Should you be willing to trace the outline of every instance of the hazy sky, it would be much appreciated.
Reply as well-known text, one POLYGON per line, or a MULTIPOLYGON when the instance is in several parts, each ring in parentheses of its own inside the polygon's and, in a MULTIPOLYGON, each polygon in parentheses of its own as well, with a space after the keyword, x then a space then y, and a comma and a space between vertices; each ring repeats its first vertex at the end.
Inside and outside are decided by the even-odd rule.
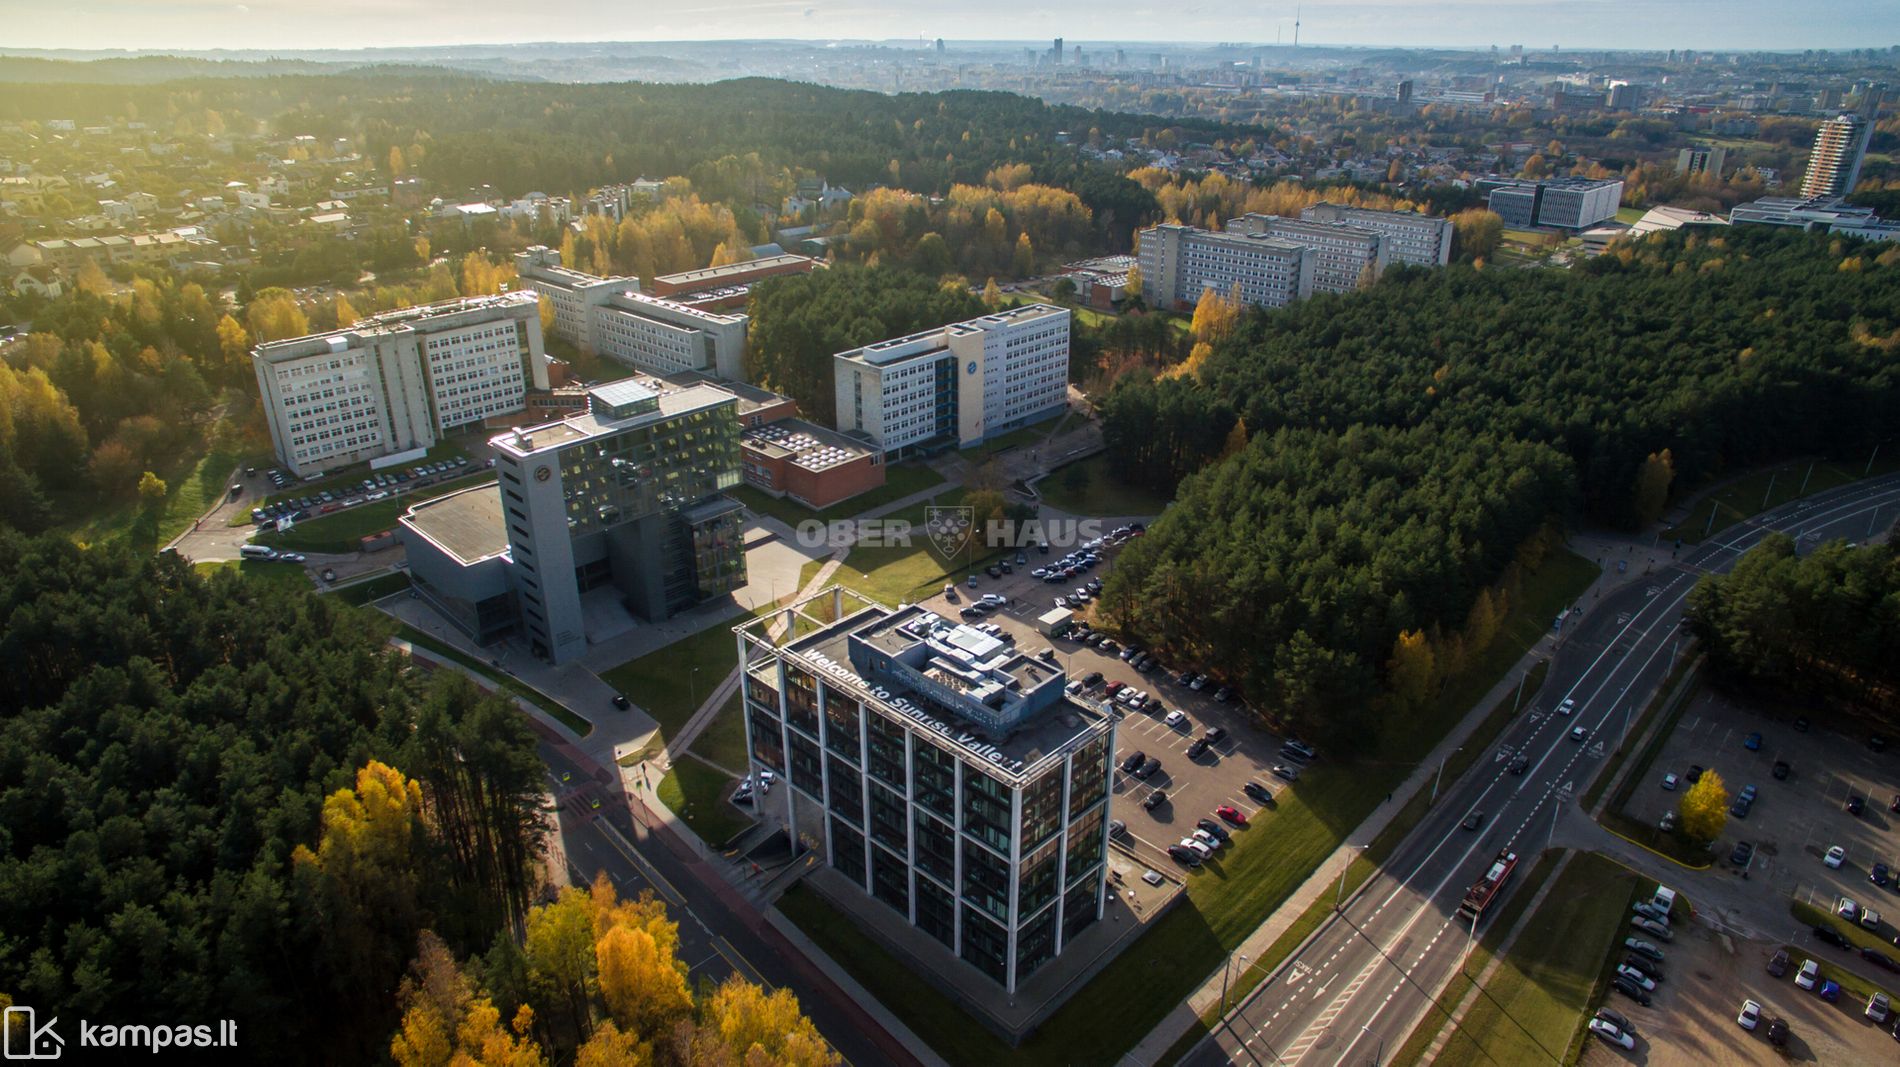
MULTIPOLYGON (((15 48, 290 49, 541 41, 684 40, 738 38, 918 38, 1026 40, 1062 35, 1072 41, 1291 41, 1295 0, 1184 0, 1069 0, 1028 4, 1013 0, 445 0, 0 0, 0 44, 15 48)), ((1523 45, 1539 47, 1749 49, 1849 48, 1900 43, 1900 0, 1555 0, 1449 0, 1340 3, 1317 0, 1301 3, 1301 43, 1372 45, 1523 45)))

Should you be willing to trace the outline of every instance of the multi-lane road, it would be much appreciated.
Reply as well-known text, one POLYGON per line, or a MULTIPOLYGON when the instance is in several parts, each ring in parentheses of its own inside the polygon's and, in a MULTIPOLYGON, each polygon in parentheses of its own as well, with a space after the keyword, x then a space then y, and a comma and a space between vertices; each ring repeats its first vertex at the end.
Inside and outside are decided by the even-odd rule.
POLYGON ((1670 549, 1635 550, 1624 585, 1567 620, 1541 694, 1468 773, 1445 793, 1389 860, 1301 950, 1234 1007, 1187 1059, 1195 1064, 1377 1065, 1400 1044, 1466 958, 1472 928, 1456 914, 1464 893, 1498 852, 1509 849, 1522 858, 1518 879, 1550 838, 1557 812, 1584 790, 1607 764, 1630 720, 1666 676, 1679 636, 1685 598, 1702 573, 1726 571, 1770 530, 1800 534, 1803 550, 1815 539, 1865 540, 1900 514, 1900 475, 1889 474, 1781 506, 1670 559, 1670 549), (1474 810, 1485 819, 1475 832, 1461 827, 1474 810), (1510 770, 1520 757, 1528 764, 1520 775, 1510 770), (1658 557, 1653 572, 1643 573, 1649 555, 1658 557), (1565 699, 1575 702, 1569 714, 1558 711, 1565 699))
POLYGON ((849 1065, 917 1063, 884 1029, 764 921, 758 911, 689 848, 639 820, 616 788, 610 790, 590 774, 596 769, 567 746, 544 741, 537 748, 548 769, 548 789, 557 799, 557 817, 571 880, 585 886, 604 870, 623 898, 651 890, 664 901, 680 932, 679 954, 696 982, 702 975, 718 981, 736 972, 769 988, 788 987, 798 996, 802 1009, 849 1065))

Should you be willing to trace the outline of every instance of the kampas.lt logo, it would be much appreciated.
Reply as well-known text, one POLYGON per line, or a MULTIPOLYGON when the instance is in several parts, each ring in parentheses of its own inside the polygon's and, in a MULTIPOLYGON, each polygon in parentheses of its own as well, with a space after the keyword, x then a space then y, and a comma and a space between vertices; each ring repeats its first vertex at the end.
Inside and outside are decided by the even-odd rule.
POLYGON ((974 524, 974 509, 969 506, 942 506, 926 505, 925 530, 931 544, 945 558, 953 558, 966 547, 973 532, 974 524))
POLYGON ((37 1024, 36 1010, 29 1006, 7 1006, 4 1011, 4 1018, 0 1020, 1 1050, 7 1060, 56 1060, 62 1056, 64 1040, 53 1028, 59 1019, 55 1016, 42 1026, 37 1024))

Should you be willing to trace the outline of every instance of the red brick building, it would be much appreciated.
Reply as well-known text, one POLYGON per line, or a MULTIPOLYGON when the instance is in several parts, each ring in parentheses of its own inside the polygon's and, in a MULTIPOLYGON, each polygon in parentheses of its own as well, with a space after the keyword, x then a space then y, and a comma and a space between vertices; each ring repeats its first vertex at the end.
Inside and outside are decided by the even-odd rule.
POLYGON ((819 510, 883 485, 886 477, 883 453, 876 446, 799 419, 785 418, 747 431, 741 440, 741 466, 747 484, 778 497, 787 497, 819 510))

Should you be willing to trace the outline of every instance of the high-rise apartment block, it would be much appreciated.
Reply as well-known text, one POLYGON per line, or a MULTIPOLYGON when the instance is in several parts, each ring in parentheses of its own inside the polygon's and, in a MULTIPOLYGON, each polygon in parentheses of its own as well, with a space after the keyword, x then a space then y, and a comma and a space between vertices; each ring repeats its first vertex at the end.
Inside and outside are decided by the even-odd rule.
POLYGON ((1138 257, 1145 299, 1153 308, 1190 309, 1208 288, 1226 294, 1237 290, 1243 303, 1277 308, 1312 295, 1317 255, 1312 247, 1280 238, 1213 231, 1175 224, 1163 224, 1141 231, 1138 257))
POLYGON ((537 301, 533 293, 516 292, 493 296, 466 298, 378 314, 337 330, 261 344, 252 350, 252 362, 278 461, 299 476, 432 446, 446 431, 524 410, 527 390, 550 388, 537 301))
POLYGON ((1377 232, 1383 237, 1382 252, 1389 263, 1431 267, 1447 265, 1450 260, 1453 240, 1453 227, 1449 219, 1402 211, 1388 211, 1334 204, 1323 201, 1303 209, 1301 216, 1303 220, 1328 223, 1341 223, 1377 232))
POLYGON ((1057 413, 1066 408, 1071 316, 1067 309, 1034 303, 834 355, 836 428, 867 437, 886 452, 895 454, 942 445, 965 447, 1057 413))
POLYGON ((868 907, 884 906, 1012 994, 1103 915, 1115 718, 1066 695, 1063 670, 980 630, 942 619, 916 605, 892 610, 835 586, 784 610, 786 635, 775 639, 768 630, 778 613, 737 628, 750 768, 773 770, 787 786, 758 801, 761 816, 785 826, 794 841, 813 842, 826 864, 857 888, 868 907))
POLYGON ((1480 188, 1489 188, 1488 207, 1501 217, 1507 226, 1526 228, 1537 226, 1582 230, 1614 217, 1620 205, 1624 184, 1620 179, 1591 179, 1579 177, 1564 177, 1544 180, 1499 179, 1481 183, 1480 188))
POLYGON ((1802 198, 1809 200, 1845 196, 1854 190, 1873 125, 1859 114, 1846 113, 1820 123, 1800 189, 1802 198))
POLYGON ((1350 292, 1375 279, 1389 261, 1384 250, 1384 237, 1376 231, 1347 223, 1249 213, 1227 221, 1226 232, 1287 240, 1313 249, 1312 288, 1314 292, 1331 293, 1350 292))
POLYGON ((587 412, 492 438, 498 482, 416 504, 400 520, 416 593, 480 644, 518 635, 536 655, 555 663, 569 662, 588 650, 591 624, 631 614, 647 621, 661 620, 741 587, 746 579, 740 504, 722 494, 741 482, 739 401, 732 392, 705 381, 678 384, 636 377, 590 388, 587 412))
POLYGON ((515 255, 517 274, 523 283, 552 301, 554 314, 552 332, 584 349, 648 374, 706 373, 737 381, 743 381, 747 318, 742 314, 725 314, 641 293, 637 278, 601 278, 562 267, 559 252, 539 245, 515 255))

